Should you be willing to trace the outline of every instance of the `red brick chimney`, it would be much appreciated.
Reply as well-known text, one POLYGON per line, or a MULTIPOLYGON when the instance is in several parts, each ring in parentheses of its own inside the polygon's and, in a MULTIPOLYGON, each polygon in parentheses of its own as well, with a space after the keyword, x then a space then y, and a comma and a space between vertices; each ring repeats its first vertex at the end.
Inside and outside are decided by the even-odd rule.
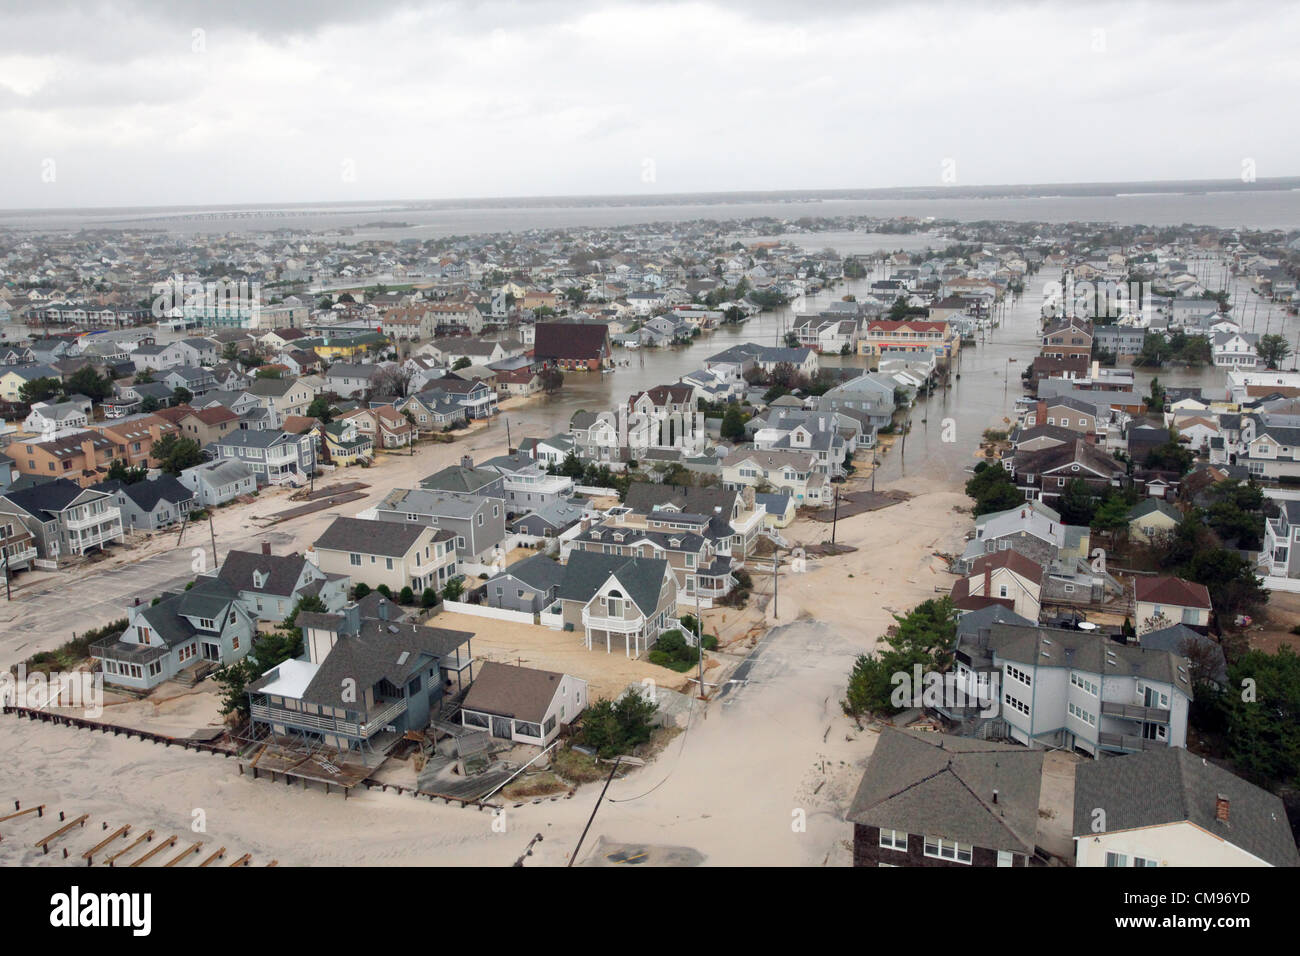
POLYGON ((263 541, 261 547, 261 553, 268 556, 272 554, 271 543, 268 541, 263 541))
POLYGON ((1223 822, 1229 822, 1230 806, 1230 802, 1228 798, 1222 794, 1217 794, 1215 804, 1215 811, 1216 819, 1223 822))
POLYGON ((1047 424, 1047 405, 1045 401, 1039 400, 1036 405, 1035 416, 1035 425, 1040 426, 1047 424))
POLYGON ((986 562, 984 577, 984 597, 988 598, 992 597, 991 590, 991 565, 986 562))

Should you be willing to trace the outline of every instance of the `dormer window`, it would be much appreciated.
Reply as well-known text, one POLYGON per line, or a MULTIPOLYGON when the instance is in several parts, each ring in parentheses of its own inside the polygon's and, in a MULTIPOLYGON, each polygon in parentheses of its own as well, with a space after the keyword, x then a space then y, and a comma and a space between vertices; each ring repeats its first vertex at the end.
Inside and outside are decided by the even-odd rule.
POLYGON ((253 584, 255 588, 260 589, 264 587, 268 577, 265 571, 258 570, 253 571, 253 584))

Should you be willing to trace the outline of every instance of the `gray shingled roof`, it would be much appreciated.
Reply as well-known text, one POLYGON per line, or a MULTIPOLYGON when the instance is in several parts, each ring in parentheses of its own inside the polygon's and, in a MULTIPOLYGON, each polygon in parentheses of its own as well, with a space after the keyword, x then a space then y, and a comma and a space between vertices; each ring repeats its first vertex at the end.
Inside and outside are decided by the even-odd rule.
POLYGON ((396 557, 403 557, 427 529, 427 525, 404 522, 337 517, 315 543, 315 548, 396 557))
POLYGON ((461 706, 465 709, 541 724, 565 676, 561 673, 487 661, 482 664, 461 706))
POLYGON ((1043 752, 976 739, 934 734, 915 735, 890 728, 883 729, 846 817, 853 823, 945 838, 989 849, 1032 855, 1036 841, 1043 752))
POLYGON ((575 550, 570 554, 558 595, 560 599, 578 601, 584 604, 590 600, 611 575, 615 575, 629 598, 645 613, 652 612, 657 605, 668 564, 663 558, 632 559, 622 556, 575 550))
POLYGON ((1106 831, 1115 832, 1185 821, 1275 866, 1300 866, 1300 859, 1282 801, 1276 796, 1181 748, 1165 748, 1080 764, 1075 775, 1074 836, 1083 837, 1092 834, 1093 810, 1104 809, 1106 831), (1228 822, 1216 818, 1216 798, 1221 795, 1229 800, 1228 822))
POLYGON ((1179 654, 1116 643, 1099 634, 1074 630, 1032 626, 1027 627, 997 622, 991 625, 988 647, 1001 660, 1039 667, 1069 667, 1092 673, 1119 676, 1131 676, 1169 683, 1192 699, 1193 691, 1185 659, 1179 654))

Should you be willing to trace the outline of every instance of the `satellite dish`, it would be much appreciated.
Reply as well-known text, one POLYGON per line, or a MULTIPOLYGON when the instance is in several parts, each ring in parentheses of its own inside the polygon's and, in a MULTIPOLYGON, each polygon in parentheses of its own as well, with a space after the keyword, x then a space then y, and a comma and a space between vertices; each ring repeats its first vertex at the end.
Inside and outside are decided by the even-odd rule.
POLYGON ((1077 624, 1078 630, 1091 631, 1096 630, 1098 626, 1094 623, 1084 621, 1077 624))

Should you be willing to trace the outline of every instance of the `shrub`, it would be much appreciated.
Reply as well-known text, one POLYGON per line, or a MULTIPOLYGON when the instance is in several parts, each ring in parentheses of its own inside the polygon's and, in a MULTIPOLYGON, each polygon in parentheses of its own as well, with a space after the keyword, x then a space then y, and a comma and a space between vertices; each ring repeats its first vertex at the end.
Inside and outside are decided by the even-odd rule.
POLYGON ((403 605, 409 605, 414 603, 414 594, 412 588, 409 586, 404 586, 400 591, 398 599, 399 603, 403 605))
POLYGON ((357 583, 354 588, 354 599, 359 600, 365 597, 371 593, 371 589, 366 583, 357 583))
POLYGON ((381 584, 376 588, 377 592, 387 599, 392 601, 393 596, 390 588, 386 584, 381 584))
POLYGON ((425 609, 429 609, 437 605, 439 599, 436 591, 431 587, 426 587, 422 593, 421 598, 421 607, 425 609))

